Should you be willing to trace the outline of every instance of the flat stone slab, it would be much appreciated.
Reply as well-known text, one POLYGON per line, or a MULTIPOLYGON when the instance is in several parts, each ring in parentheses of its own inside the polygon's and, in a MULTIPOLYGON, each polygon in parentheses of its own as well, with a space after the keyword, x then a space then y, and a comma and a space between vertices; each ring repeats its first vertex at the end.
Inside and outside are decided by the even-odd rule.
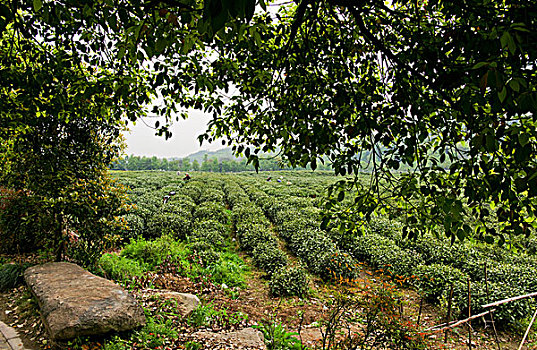
POLYGON ((258 330, 251 328, 245 328, 239 331, 220 333, 216 333, 203 331, 197 332, 193 334, 195 338, 211 345, 207 348, 218 349, 231 349, 266 350, 267 348, 264 342, 263 334, 258 330))
POLYGON ((106 279, 93 275, 76 264, 62 262, 58 263, 49 263, 29 268, 24 272, 24 278, 30 289, 39 302, 41 315, 50 337, 54 340, 67 340, 78 336, 103 334, 113 331, 124 331, 139 327, 145 324, 145 316, 143 310, 132 295, 116 284, 106 279))

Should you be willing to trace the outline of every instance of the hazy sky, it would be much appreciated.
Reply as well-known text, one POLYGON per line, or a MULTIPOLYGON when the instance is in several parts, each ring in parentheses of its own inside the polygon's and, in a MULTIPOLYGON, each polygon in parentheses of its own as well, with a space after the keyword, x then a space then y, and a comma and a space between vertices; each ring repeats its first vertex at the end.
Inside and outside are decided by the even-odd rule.
MULTIPOLYGON (((181 158, 200 150, 215 150, 223 148, 221 142, 209 144, 204 143, 200 148, 197 136, 201 134, 206 130, 206 126, 211 117, 210 115, 206 115, 199 111, 192 111, 189 118, 185 120, 174 121, 171 129, 172 133, 172 137, 166 141, 165 136, 156 136, 153 127, 158 119, 154 117, 152 118, 143 118, 147 125, 141 121, 137 121, 136 125, 129 123, 130 132, 125 133, 127 147, 125 151, 126 155, 151 156, 156 156, 162 158, 166 158, 177 157, 181 158)), ((165 118, 160 118, 161 124, 165 118)))

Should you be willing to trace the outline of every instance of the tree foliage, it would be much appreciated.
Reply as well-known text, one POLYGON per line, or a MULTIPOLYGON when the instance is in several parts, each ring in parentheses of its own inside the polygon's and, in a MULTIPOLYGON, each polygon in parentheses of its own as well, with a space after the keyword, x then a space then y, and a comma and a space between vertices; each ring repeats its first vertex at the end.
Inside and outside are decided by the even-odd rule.
POLYGON ((86 264, 92 263, 101 249, 105 235, 111 235, 116 224, 115 218, 120 212, 125 200, 121 190, 115 187, 107 175, 107 167, 118 154, 121 146, 118 140, 124 124, 110 112, 114 101, 109 72, 93 75, 90 68, 64 47, 51 45, 20 35, 13 24, 4 29, 0 38, 0 152, 2 159, 2 170, 0 174, 0 186, 17 191, 12 195, 3 197, 0 218, 0 232, 3 250, 32 250, 44 245, 54 251, 58 260, 67 253, 67 241, 75 241, 79 249, 70 253, 71 258, 86 264))
MULTIPOLYGON (((213 113, 210 129, 200 141, 221 138, 258 166, 257 153, 277 150, 292 165, 315 167, 327 155, 337 173, 350 177, 332 188, 333 197, 327 205, 327 218, 339 216, 342 230, 356 232, 360 222, 380 211, 403 216, 409 236, 441 226, 449 237, 464 239, 474 230, 491 242, 497 234, 501 242, 508 234, 528 234, 533 226, 537 184, 535 112, 536 108, 537 10, 531 0, 497 2, 488 0, 403 2, 328 0, 306 0, 254 15, 256 1, 174 0, 143 2, 139 0, 80 2, 35 0, 31 3, 1 3, 0 27, 6 34, 11 27, 15 37, 36 38, 55 47, 63 47, 72 61, 95 70, 91 79, 103 82, 113 103, 111 115, 135 120, 147 113, 146 106, 158 95, 164 102, 151 111, 171 119, 180 112, 184 118, 189 107, 213 113), (357 190, 351 209, 339 207, 349 188, 357 190), (371 182, 364 186, 353 178, 365 168, 371 172, 371 182), (408 166, 412 171, 400 171, 402 165, 408 166)), ((169 137, 168 123, 154 126, 169 137)))
POLYGON ((490 242, 496 234, 501 241, 510 234, 528 234, 536 224, 533 219, 537 192, 536 143, 537 78, 536 67, 537 12, 531 1, 501 2, 477 0, 458 3, 435 1, 413 3, 397 1, 388 6, 381 2, 359 3, 338 0, 334 1, 304 1, 289 9, 282 8, 274 19, 269 13, 256 17, 249 34, 236 41, 218 41, 219 55, 208 69, 207 76, 214 76, 239 90, 227 104, 223 115, 214 118, 205 139, 223 137, 256 162, 256 153, 280 147, 291 164, 310 165, 314 168, 323 155, 328 155, 337 173, 343 175, 357 174, 364 169, 371 171, 371 182, 365 186, 351 178, 332 188, 333 198, 327 205, 329 216, 340 216, 343 230, 356 231, 361 220, 368 220, 374 213, 383 212, 404 217, 407 235, 413 236, 422 231, 442 227, 448 236, 462 239, 473 234, 473 230, 490 242), (351 187, 358 190, 352 208, 340 208, 339 203, 351 187), (369 152, 368 165, 363 162, 363 152, 369 152), (400 172, 402 164, 413 170, 400 172), (449 168, 440 165, 447 161, 449 168))

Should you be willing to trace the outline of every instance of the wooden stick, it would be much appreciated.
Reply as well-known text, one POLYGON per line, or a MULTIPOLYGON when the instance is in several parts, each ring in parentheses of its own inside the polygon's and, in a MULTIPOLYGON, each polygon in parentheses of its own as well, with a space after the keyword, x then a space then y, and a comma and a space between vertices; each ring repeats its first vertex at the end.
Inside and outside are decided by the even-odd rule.
POLYGON ((418 317, 417 322, 418 327, 420 324, 422 312, 423 301, 423 297, 421 297, 420 301, 418 317))
POLYGON ((491 309, 479 314, 474 315, 466 319, 458 321, 453 321, 446 325, 448 326, 442 328, 436 329, 435 328, 444 326, 446 323, 431 327, 423 331, 424 332, 436 333, 444 331, 455 327, 468 322, 474 319, 481 317, 490 313, 496 311, 496 309, 491 309))
MULTIPOLYGON (((452 306, 453 290, 454 286, 452 282, 451 285, 448 303, 448 311, 446 324, 449 324, 451 320, 451 310, 452 306)), ((444 342, 447 343, 448 333, 449 335, 449 329, 447 329, 445 333, 444 342)))
POLYGON ((470 278, 467 279, 468 293, 468 319, 469 317, 468 326, 468 345, 470 350, 472 349, 472 339, 471 316, 471 285, 470 278))
POLYGON ((518 350, 521 350, 524 343, 528 335, 533 324, 534 323, 537 316, 537 308, 536 310, 529 325, 521 342, 518 348, 518 350))
POLYGON ((487 308, 489 307, 496 306, 509 302, 521 299, 523 299, 531 297, 535 297, 537 296, 537 292, 533 292, 533 293, 518 296, 502 300, 484 305, 482 305, 483 308, 487 308))
MULTIPOLYGON (((491 311, 490 315, 491 321, 495 336, 495 340, 498 348, 498 350, 501 350, 501 347, 498 334, 496 329, 493 314, 491 311)), ((485 261, 484 266, 484 271, 485 283, 486 287, 487 299, 489 299, 490 295, 488 282, 487 265, 485 261)), ((486 319, 484 317, 485 324, 485 328, 486 326, 486 319)))

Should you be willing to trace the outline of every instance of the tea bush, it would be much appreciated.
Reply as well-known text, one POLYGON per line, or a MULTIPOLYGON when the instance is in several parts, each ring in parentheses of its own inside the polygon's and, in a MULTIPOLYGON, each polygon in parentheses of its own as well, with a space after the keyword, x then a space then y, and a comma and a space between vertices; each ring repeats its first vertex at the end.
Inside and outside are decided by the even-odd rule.
POLYGON ((145 236, 149 238, 154 238, 166 235, 170 235, 178 239, 185 239, 191 232, 191 219, 180 214, 168 213, 159 212, 161 213, 155 213, 152 217, 147 220, 147 226, 144 237, 145 236))
POLYGON ((224 206, 225 204, 224 194, 222 190, 213 189, 209 188, 206 188, 201 191, 200 195, 199 200, 200 203, 209 202, 214 202, 224 206))
POLYGON ((444 292, 450 288, 451 283, 463 283, 468 280, 468 275, 456 268, 450 266, 439 264, 432 264, 430 265, 419 265, 413 272, 416 277, 411 282, 419 291, 422 296, 429 302, 439 302, 439 299, 444 292))
MULTIPOLYGON (((471 282, 471 303, 472 315, 485 311, 481 306, 491 302, 500 300, 524 294, 524 291, 516 286, 508 285, 500 283, 489 283, 489 288, 490 296, 487 298, 486 286, 484 282, 471 282)), ((500 326, 516 325, 526 318, 530 316, 534 310, 534 305, 530 299, 524 299, 497 306, 494 315, 495 322, 500 326)), ((455 311, 454 315, 464 318, 468 316, 468 290, 467 281, 454 283, 453 306, 455 311)), ((449 290, 445 290, 442 295, 444 305, 449 297, 449 290)))
POLYGON ((273 246, 277 246, 277 240, 272 234, 267 226, 263 224, 253 223, 240 223, 236 228, 236 234, 240 245, 242 249, 248 253, 252 253, 255 248, 260 244, 267 242, 273 246))
POLYGON ((288 263, 286 254, 272 244, 268 242, 263 242, 255 247, 252 254, 253 260, 255 265, 268 273, 269 275, 278 270, 288 265, 288 263))
POLYGON ((305 296, 308 291, 308 280, 306 272, 301 267, 288 267, 275 272, 272 276, 269 282, 269 287, 272 295, 277 296, 305 296))
POLYGON ((127 239, 134 238, 140 235, 142 235, 145 230, 145 223, 142 217, 138 215, 133 213, 129 213, 121 217, 125 223, 125 228, 122 234, 123 239, 127 239))
POLYGON ((215 202, 204 202, 194 209, 194 216, 193 214, 194 219, 198 221, 205 220, 214 220, 223 224, 227 224, 229 219, 228 213, 227 213, 222 205, 215 202))

